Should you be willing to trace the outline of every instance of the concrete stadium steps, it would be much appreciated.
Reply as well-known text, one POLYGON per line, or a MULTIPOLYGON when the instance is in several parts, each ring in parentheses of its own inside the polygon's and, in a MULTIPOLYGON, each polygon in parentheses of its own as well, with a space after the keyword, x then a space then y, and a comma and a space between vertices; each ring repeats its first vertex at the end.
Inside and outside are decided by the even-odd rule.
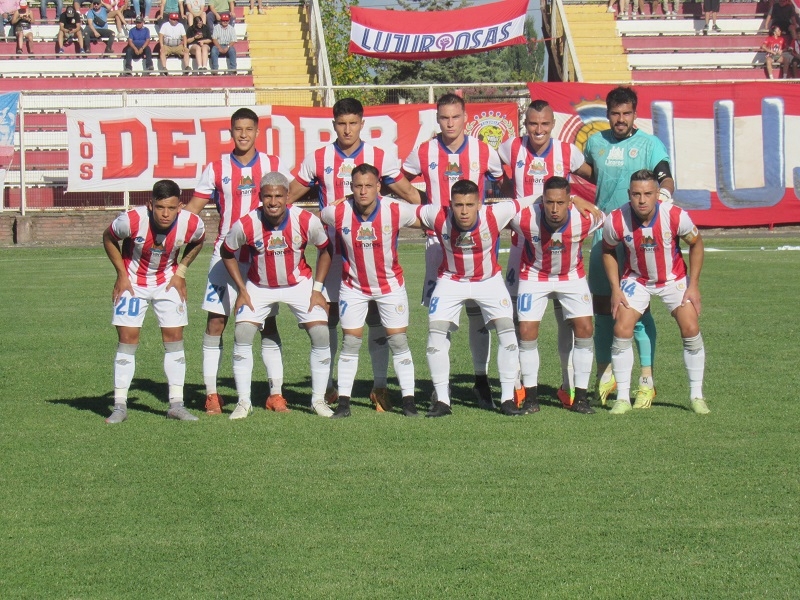
MULTIPOLYGON (((22 78, 28 78, 35 74, 46 77, 64 77, 87 76, 114 77, 121 76, 122 66, 122 55, 114 57, 95 57, 83 59, 43 58, 27 60, 8 60, 2 62, 2 71, 3 79, 22 78)), ((177 57, 169 57, 166 67, 170 74, 181 75, 181 60, 177 57)), ((250 58, 237 58, 237 69, 246 72, 251 69, 250 58)), ((142 60, 134 64, 134 72, 142 72, 142 60)), ((224 62, 219 66, 224 70, 224 62)))
POLYGON ((763 68, 746 67, 748 68, 710 69, 637 70, 633 72, 633 82, 650 82, 712 82, 735 81, 765 81, 765 73, 763 68))
MULTIPOLYGON (((211 92, 221 88, 253 88, 253 78, 250 74, 224 75, 205 75, 181 76, 177 74, 168 76, 143 76, 139 70, 135 70, 132 77, 123 77, 118 69, 116 76, 105 77, 89 76, 38 77, 0 78, 0 88, 7 86, 19 91, 60 91, 81 90, 126 90, 137 91, 146 90, 185 91, 188 87, 197 93, 211 92)), ((140 67, 136 64, 135 69, 140 67)))
MULTIPOLYGON (((667 20, 663 18, 658 19, 616 20, 618 34, 625 36, 639 35, 644 36, 677 35, 700 36, 705 24, 703 18, 667 20)), ((763 18, 724 19, 720 17, 717 22, 723 34, 757 35, 763 22, 763 18)))
POLYGON ((676 52, 705 52, 756 51, 761 47, 762 37, 753 35, 732 35, 716 34, 705 36, 677 36, 673 35, 655 36, 625 36, 622 41, 626 52, 631 53, 676 52))
MULTIPOLYGON (((254 85, 263 88, 282 86, 312 86, 316 84, 316 71, 311 44, 306 9, 301 6, 278 6, 267 10, 265 15, 247 15, 249 45, 254 85)), ((258 95, 258 103, 280 103, 285 96, 282 92, 271 93, 267 91, 258 95)), ((317 103, 314 94, 310 91, 295 93, 296 102, 300 105, 312 106, 317 103)))
POLYGON ((630 73, 625 58, 623 46, 616 30, 614 15, 606 12, 606 5, 588 4, 565 4, 564 8, 584 82, 601 81, 630 81, 630 73))

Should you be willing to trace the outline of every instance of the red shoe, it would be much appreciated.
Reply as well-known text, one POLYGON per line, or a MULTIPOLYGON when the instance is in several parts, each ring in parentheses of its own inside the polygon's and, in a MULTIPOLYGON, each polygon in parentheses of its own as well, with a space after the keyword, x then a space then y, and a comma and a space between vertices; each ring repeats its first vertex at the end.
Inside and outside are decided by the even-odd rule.
POLYGON ((574 400, 572 393, 560 387, 557 392, 557 396, 559 400, 565 408, 571 408, 574 400))
POLYGON ((519 408, 523 405, 526 397, 526 392, 524 387, 514 388, 514 399, 516 407, 519 408))
POLYGON ((206 413, 210 415, 217 415, 222 414, 222 408, 224 405, 223 399, 216 393, 208 394, 206 398, 205 407, 206 413))
POLYGON ((278 394, 273 394, 267 398, 265 406, 267 410, 278 412, 291 412, 287 405, 286 401, 282 395, 278 394))

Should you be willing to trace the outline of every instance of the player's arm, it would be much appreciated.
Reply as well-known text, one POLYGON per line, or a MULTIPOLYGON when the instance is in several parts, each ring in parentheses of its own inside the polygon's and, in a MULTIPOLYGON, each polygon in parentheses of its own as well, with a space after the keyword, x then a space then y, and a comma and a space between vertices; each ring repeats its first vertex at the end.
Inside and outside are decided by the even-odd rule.
POLYGON ((675 188, 674 180, 671 173, 669 162, 664 159, 657 164, 653 170, 658 180, 660 189, 659 194, 659 199, 663 202, 672 202, 672 194, 675 188))
POLYGON ((591 181, 593 176, 593 169, 588 163, 584 162, 575 170, 572 173, 588 181, 591 181))
POLYGON ((183 256, 178 264, 176 272, 170 280, 166 289, 175 288, 178 292, 181 299, 184 303, 187 299, 186 283, 185 276, 188 268, 199 254, 203 246, 204 241, 204 237, 198 240, 188 243, 184 250, 183 256))
POLYGON ((603 265, 610 285, 611 291, 610 303, 612 317, 616 318, 617 311, 620 305, 629 308, 627 301, 624 294, 621 289, 618 262, 615 245, 610 245, 604 239, 603 246, 603 265))
POLYGON ((603 215, 602 211, 594 204, 582 198, 575 196, 571 196, 571 199, 575 207, 580 213, 583 218, 599 220, 602 219, 603 215))
POLYGON ((309 187, 302 184, 296 179, 292 179, 289 185, 288 196, 288 203, 292 204, 296 202, 305 195, 308 191, 309 187))
POLYGON ((315 306, 319 306, 328 312, 328 303, 322 292, 323 286, 332 262, 332 244, 328 243, 324 248, 320 248, 318 255, 309 307, 309 313, 315 306))
POLYGON ((255 310, 246 288, 246 286, 238 266, 238 261, 233 251, 227 247, 227 236, 225 244, 224 242, 220 250, 220 256, 232 280, 238 291, 238 295, 233 310, 232 314, 236 314, 242 306, 248 306, 251 310, 255 310))
POLYGON ((109 227, 103 234, 103 241, 104 249, 109 259, 117 272, 117 276, 112 293, 112 300, 114 305, 116 305, 123 293, 127 291, 134 297, 134 291, 126 270, 117 238, 115 236, 109 227))
POLYGON ((682 304, 692 303, 699 317, 701 310, 701 296, 699 286, 700 272, 701 272, 704 259, 704 244, 701 236, 695 227, 694 231, 680 238, 689 245, 689 273, 687 289, 682 300, 682 304))
POLYGON ((411 204, 420 204, 422 199, 419 190, 411 184, 409 180, 403 175, 394 182, 386 185, 391 191, 391 192, 400 198, 411 204))

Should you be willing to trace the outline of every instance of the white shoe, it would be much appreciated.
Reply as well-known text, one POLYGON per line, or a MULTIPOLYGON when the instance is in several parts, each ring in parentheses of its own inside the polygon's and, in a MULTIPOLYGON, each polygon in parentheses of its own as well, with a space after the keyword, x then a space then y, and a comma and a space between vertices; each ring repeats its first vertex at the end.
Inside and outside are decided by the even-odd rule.
POLYGON ((250 8, 248 13, 249 15, 253 15, 254 13, 254 9, 252 8, 250 8))
POLYGON ((312 407, 319 416, 324 417, 330 417, 335 413, 327 404, 324 399, 319 399, 317 400, 313 400, 311 404, 312 407))
POLYGON ((251 403, 239 401, 236 407, 229 417, 232 420, 243 419, 249 416, 252 412, 252 407, 251 403))
POLYGON ((616 12, 614 8, 611 6, 610 5, 607 9, 607 12, 610 13, 614 13, 616 12))

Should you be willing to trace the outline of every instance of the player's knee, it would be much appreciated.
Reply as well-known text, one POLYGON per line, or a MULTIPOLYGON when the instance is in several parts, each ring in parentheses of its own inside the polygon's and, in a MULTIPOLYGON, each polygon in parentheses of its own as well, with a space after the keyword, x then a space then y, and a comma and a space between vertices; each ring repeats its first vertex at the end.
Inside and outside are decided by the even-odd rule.
POLYGON ((591 318, 577 318, 572 321, 573 332, 575 337, 586 338, 591 338, 593 334, 594 330, 591 318))
POLYGON ((163 345, 166 353, 184 352, 184 344, 183 340, 176 341, 164 342, 163 341, 163 345))
POLYGON ((618 337, 614 337, 612 344, 611 351, 612 349, 612 355, 619 355, 632 347, 633 341, 633 337, 622 338, 618 337))
POLYGON ((316 325, 307 329, 307 333, 310 339, 312 348, 321 349, 329 348, 330 339, 329 336, 328 328, 323 325, 316 325))
POLYGON ((363 338, 348 334, 344 334, 343 339, 341 350, 341 354, 352 355, 358 355, 362 343, 362 339, 363 338))
POLYGON ((685 350, 691 354, 696 354, 700 352, 704 349, 704 344, 702 336, 699 332, 695 336, 687 337, 683 337, 683 346, 685 350))
POLYGON ((255 324, 248 322, 241 322, 236 324, 235 329, 234 340, 236 344, 244 345, 251 344, 255 335, 258 330, 257 326, 255 324))
POLYGON ((388 344, 393 354, 395 355, 409 351, 408 339, 406 333, 396 333, 388 336, 388 344))

